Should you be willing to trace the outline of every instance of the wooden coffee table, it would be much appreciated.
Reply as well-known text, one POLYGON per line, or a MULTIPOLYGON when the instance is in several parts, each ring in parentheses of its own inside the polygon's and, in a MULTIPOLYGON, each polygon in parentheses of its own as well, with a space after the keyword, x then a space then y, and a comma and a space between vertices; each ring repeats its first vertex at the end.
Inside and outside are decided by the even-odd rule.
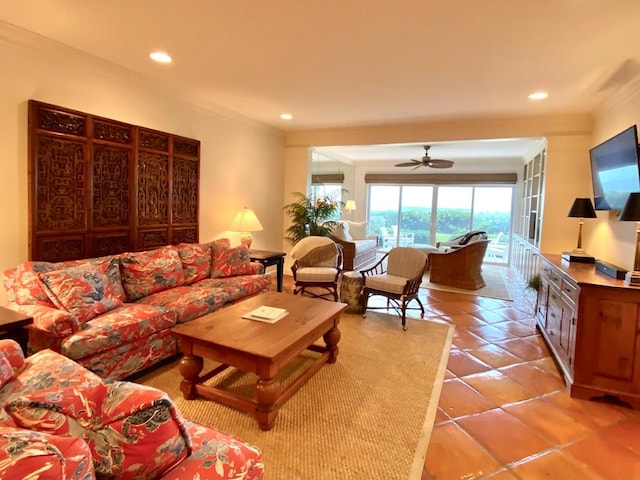
POLYGON ((182 376, 181 389, 185 399, 194 399, 198 395, 215 400, 228 406, 253 414, 262 430, 269 430, 273 427, 279 408, 313 375, 326 363, 336 363, 340 333, 338 326, 345 304, 275 292, 267 292, 187 323, 175 326, 171 331, 179 340, 183 355, 178 367, 182 376), (253 372, 259 377, 256 384, 254 398, 248 398, 203 383, 230 367, 234 367, 245 372, 253 372), (284 387, 276 378, 277 373, 306 350, 322 353, 307 369, 284 387), (240 318, 245 314, 262 305, 288 309, 289 315, 273 324, 240 318), (219 362, 222 364, 202 375, 203 357, 219 362), (325 346, 312 344, 321 337, 325 340, 325 346))

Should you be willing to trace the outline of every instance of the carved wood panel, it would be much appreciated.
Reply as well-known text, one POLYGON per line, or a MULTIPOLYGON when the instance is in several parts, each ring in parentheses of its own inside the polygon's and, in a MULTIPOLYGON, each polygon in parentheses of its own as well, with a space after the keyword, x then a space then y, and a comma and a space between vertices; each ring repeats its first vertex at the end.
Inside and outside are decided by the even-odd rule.
POLYGON ((198 242, 199 165, 200 141, 186 138, 35 101, 29 100, 29 143, 30 259, 55 261, 99 256, 155 247, 172 243, 198 242))

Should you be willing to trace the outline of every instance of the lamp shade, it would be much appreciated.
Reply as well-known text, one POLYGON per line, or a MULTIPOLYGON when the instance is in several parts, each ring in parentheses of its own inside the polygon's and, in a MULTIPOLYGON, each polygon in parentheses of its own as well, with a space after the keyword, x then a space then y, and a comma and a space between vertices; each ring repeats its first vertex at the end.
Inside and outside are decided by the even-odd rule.
POLYGON ((597 216, 590 198, 576 198, 567 216, 577 218, 597 218, 597 216))
POLYGON ((640 221, 640 192, 635 192, 630 194, 619 216, 618 215, 618 220, 623 221, 640 221))
POLYGON ((263 227, 255 214, 251 209, 245 207, 238 211, 231 223, 230 230, 240 232, 246 232, 259 231, 263 230, 263 227))
POLYGON ((347 200, 345 206, 345 210, 350 211, 355 211, 356 209, 356 204, 354 200, 347 200))

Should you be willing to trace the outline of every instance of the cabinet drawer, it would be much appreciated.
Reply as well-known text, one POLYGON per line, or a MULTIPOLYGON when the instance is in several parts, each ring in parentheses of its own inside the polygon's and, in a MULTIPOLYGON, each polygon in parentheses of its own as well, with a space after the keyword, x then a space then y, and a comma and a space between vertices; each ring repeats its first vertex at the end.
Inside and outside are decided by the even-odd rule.
POLYGON ((579 287, 566 279, 567 278, 563 278, 562 281, 561 289, 563 297, 566 301, 575 306, 578 298, 579 292, 579 287))

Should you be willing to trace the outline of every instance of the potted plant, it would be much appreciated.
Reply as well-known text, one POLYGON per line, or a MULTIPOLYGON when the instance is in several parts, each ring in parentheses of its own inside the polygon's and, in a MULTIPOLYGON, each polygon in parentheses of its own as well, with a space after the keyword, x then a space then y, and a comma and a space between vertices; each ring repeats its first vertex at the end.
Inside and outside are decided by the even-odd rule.
POLYGON ((338 213, 343 206, 343 202, 338 201, 330 196, 325 196, 314 198, 299 192, 293 192, 292 195, 296 198, 293 202, 284 206, 283 210, 288 214, 291 219, 291 225, 286 231, 286 238, 294 245, 301 239, 308 236, 328 236, 338 222, 331 219, 338 213))

